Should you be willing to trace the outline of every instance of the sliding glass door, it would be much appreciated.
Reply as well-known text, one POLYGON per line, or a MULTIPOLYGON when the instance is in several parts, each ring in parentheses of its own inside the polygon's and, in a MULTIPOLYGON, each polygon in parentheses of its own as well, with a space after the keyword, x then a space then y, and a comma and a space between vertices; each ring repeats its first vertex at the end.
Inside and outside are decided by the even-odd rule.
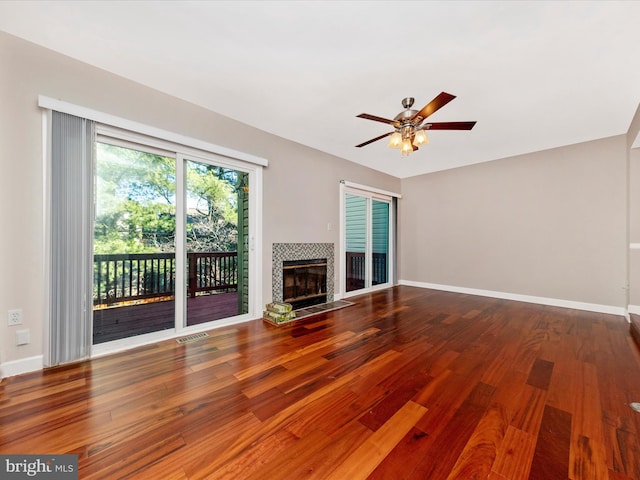
POLYGON ((176 225, 176 159, 168 156, 138 149, 97 142, 95 168, 95 191, 93 309, 93 344, 175 328, 175 283, 176 265, 175 247, 176 225))
POLYGON ((373 287, 381 286, 385 287, 391 285, 392 251, 392 199, 385 196, 351 188, 344 188, 343 211, 344 224, 343 229, 344 289, 345 293, 364 291, 373 287))
POLYGON ((249 191, 248 174, 233 169, 193 160, 185 160, 186 206, 185 215, 186 275, 187 281, 186 324, 190 326, 242 314, 248 312, 248 271, 247 267, 249 226, 248 197, 249 191))
POLYGON ((250 174, 221 159, 190 156, 101 135, 96 145, 95 190, 93 309, 93 345, 174 329, 178 331, 210 322, 240 316, 249 312, 249 237, 250 231, 249 184, 250 174))

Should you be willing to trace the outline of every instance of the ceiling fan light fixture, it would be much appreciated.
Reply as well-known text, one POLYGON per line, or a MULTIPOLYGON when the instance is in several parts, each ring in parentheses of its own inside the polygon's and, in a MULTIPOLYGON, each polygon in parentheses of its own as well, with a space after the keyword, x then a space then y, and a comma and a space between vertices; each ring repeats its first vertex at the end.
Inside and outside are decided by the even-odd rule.
POLYGON ((361 113, 356 117, 392 125, 395 130, 383 134, 357 145, 356 148, 363 147, 389 136, 388 147, 401 149, 401 156, 408 156, 413 150, 418 150, 419 146, 428 144, 429 140, 426 133, 426 129, 447 130, 471 130, 476 123, 475 121, 459 122, 436 122, 422 123, 429 117, 456 97, 443 91, 419 111, 411 109, 415 100, 411 97, 403 98, 402 105, 406 109, 391 119, 365 113, 361 113))
POLYGON ((429 144, 429 140, 427 136, 425 131, 422 129, 418 129, 420 130, 417 130, 414 137, 413 144, 417 147, 423 145, 429 144))
POLYGON ((396 131, 391 135, 387 146, 390 148, 398 148, 398 149, 402 147, 402 141, 403 143, 402 135, 398 132, 396 131))
POLYGON ((413 147, 410 139, 408 138, 407 138, 402 141, 401 154, 403 156, 407 156, 411 153, 413 152, 413 147))

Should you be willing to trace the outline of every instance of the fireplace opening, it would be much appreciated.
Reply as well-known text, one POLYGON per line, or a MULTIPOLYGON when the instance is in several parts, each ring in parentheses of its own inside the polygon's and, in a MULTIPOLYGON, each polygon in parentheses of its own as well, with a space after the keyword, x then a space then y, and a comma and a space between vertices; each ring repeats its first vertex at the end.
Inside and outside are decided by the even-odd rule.
POLYGON ((297 260, 293 261, 283 261, 283 301, 292 304, 294 309, 302 308, 327 302, 327 258, 322 259, 297 260))

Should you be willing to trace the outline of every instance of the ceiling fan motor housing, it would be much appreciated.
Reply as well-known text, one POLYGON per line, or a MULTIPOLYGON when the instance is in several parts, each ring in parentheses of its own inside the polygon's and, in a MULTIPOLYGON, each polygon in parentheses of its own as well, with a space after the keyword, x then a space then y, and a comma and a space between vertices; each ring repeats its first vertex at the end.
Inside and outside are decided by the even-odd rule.
MULTIPOLYGON (((417 112, 416 110, 408 109, 407 109, 397 115, 394 119, 394 121, 396 121, 402 124, 408 122, 412 120, 416 120, 420 117, 416 117, 416 119, 413 119, 413 118, 417 112)), ((414 123, 419 123, 417 122, 411 122, 414 123)))
POLYGON ((402 104, 405 109, 410 109, 414 102, 414 98, 412 97, 407 97, 402 100, 402 104))

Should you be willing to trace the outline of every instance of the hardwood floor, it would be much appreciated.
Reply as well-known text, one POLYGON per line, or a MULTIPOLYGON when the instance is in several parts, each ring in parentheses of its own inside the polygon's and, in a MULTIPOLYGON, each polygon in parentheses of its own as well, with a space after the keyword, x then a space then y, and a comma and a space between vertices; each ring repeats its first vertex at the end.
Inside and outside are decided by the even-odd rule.
POLYGON ((632 337, 636 343, 636 344, 640 349, 640 315, 634 314, 630 314, 630 333, 632 337))
POLYGON ((146 479, 429 479, 574 479, 640 480, 640 416, 628 404, 640 400, 640 354, 631 337, 627 321, 621 317, 408 287, 396 288, 354 298, 356 305, 324 314, 294 326, 276 327, 259 321, 211 331, 209 338, 185 345, 170 341, 74 365, 6 379, 0 388, 0 453, 77 453, 81 479, 139 478, 146 479))

